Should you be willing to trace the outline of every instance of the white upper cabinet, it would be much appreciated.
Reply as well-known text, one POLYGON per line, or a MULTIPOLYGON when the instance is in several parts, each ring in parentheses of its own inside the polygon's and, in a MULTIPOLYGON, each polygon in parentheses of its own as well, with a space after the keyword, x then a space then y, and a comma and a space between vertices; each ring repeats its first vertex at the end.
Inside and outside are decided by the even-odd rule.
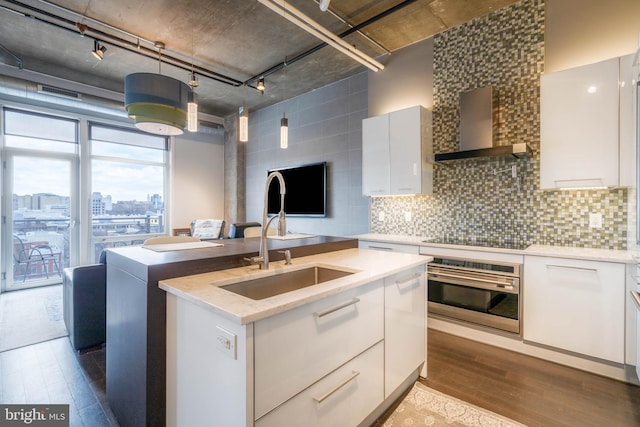
POLYGON ((542 75, 540 92, 541 114, 540 189, 631 185, 634 179, 630 178, 631 168, 625 162, 633 161, 629 157, 629 115, 633 105, 630 93, 631 82, 622 83, 632 72, 628 57, 609 60, 563 71, 542 75))
POLYGON ((390 149, 389 142, 389 120, 388 115, 382 115, 363 120, 363 132, 362 136, 363 140, 362 154, 363 158, 362 176, 363 182, 362 181, 363 194, 367 196, 378 195, 386 195, 390 194, 390 170, 389 153, 390 149))
POLYGON ((386 114, 369 118, 363 120, 363 194, 367 196, 382 195, 425 194, 432 194, 433 166, 427 162, 432 152, 431 112, 420 106, 416 106, 386 114))

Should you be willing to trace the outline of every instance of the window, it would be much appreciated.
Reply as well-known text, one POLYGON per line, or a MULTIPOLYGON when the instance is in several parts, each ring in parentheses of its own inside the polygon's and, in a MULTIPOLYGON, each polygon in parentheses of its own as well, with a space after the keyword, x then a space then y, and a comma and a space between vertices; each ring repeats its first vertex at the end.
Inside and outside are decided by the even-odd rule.
POLYGON ((64 153, 75 153, 77 146, 77 121, 36 113, 4 108, 5 142, 6 147, 64 153))
POLYGON ((90 127, 91 161, 91 180, 92 194, 91 198, 92 232, 97 258, 102 248, 141 243, 148 235, 165 233, 166 223, 165 205, 166 201, 167 152, 168 138, 142 133, 137 131, 92 123, 90 127))
POLYGON ((6 274, 5 289, 9 290, 58 283, 62 280, 62 269, 69 266, 77 253, 77 238, 70 226, 72 218, 77 218, 76 170, 78 147, 78 121, 49 115, 6 108, 3 112, 4 134, 4 162, 3 175, 4 191, 8 195, 2 208, 6 220, 3 232, 5 254, 3 269, 6 274))

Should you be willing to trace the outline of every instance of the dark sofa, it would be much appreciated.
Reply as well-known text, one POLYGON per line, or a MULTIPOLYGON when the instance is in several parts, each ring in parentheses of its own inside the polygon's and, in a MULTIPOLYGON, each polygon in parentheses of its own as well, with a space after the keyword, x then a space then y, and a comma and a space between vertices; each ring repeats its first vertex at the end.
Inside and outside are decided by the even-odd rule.
MULTIPOLYGON (((106 342, 106 263, 102 263, 65 268, 63 278, 63 304, 64 320, 73 349, 82 350, 96 346, 106 342)), ((101 256, 101 262, 106 257, 101 256)))

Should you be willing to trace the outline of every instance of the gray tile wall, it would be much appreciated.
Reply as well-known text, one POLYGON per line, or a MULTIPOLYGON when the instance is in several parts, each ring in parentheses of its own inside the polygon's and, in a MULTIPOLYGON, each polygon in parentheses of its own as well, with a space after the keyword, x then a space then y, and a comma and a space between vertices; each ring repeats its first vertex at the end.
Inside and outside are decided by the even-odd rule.
POLYGON ((250 112, 249 141, 246 146, 246 180, 247 220, 261 222, 266 174, 268 169, 326 161, 328 165, 327 187, 328 213, 327 218, 308 218, 288 217, 287 224, 289 231, 331 235, 348 235, 368 232, 368 199, 362 196, 361 169, 362 156, 361 141, 361 121, 368 116, 367 73, 357 75, 255 112, 250 112), (285 111, 289 124, 289 148, 285 150, 279 149, 280 121, 285 111))
POLYGON ((601 190, 539 191, 539 84, 544 62, 544 0, 525 0, 434 36, 434 96, 433 119, 435 153, 458 150, 459 92, 492 84, 499 98, 499 125, 494 145, 504 145, 525 142, 532 148, 533 156, 523 160, 501 159, 466 160, 434 167, 434 196, 395 197, 373 198, 371 204, 371 232, 425 236, 470 236, 546 244, 617 249, 627 249, 627 212, 628 190, 619 188, 601 190), (591 230, 588 226, 588 213, 602 213, 604 228, 591 230), (512 165, 517 167, 517 178, 512 178, 512 165), (385 212, 384 222, 379 220, 379 212, 385 212), (405 220, 408 212, 411 220, 405 220))

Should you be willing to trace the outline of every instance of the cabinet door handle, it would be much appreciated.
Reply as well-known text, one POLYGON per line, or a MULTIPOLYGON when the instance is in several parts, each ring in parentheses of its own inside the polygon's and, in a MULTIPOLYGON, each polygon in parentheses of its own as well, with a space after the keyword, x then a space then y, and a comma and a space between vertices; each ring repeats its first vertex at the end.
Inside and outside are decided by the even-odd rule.
POLYGON ((323 311, 314 312, 314 316, 320 318, 327 315, 357 303, 361 300, 360 299, 356 297, 344 302, 332 307, 322 310, 323 311))
POLYGON ((369 249, 384 250, 389 251, 393 251, 393 248, 388 247, 376 246, 369 245, 368 247, 369 249))
POLYGON ((547 264, 547 268, 571 269, 574 270, 590 271, 596 273, 597 273, 597 269, 593 268, 579 267, 570 266, 560 265, 547 264))
POLYGON ((313 398, 317 403, 321 403, 333 394, 350 382, 357 377, 360 373, 357 371, 352 371, 352 374, 346 379, 341 383, 334 388, 323 395, 319 397, 315 397, 313 398))

